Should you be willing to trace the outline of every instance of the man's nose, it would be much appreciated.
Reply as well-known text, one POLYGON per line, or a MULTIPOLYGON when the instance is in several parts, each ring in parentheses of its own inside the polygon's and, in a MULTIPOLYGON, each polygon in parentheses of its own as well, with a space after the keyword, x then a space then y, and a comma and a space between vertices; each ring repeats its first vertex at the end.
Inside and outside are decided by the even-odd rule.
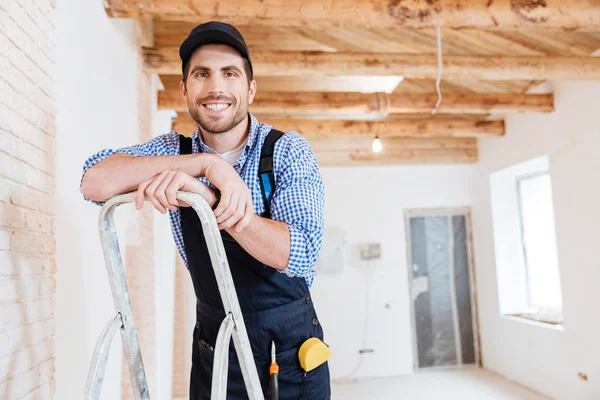
POLYGON ((207 87, 209 94, 214 95, 221 94, 225 92, 224 87, 224 80, 222 77, 213 75, 209 79, 207 87))

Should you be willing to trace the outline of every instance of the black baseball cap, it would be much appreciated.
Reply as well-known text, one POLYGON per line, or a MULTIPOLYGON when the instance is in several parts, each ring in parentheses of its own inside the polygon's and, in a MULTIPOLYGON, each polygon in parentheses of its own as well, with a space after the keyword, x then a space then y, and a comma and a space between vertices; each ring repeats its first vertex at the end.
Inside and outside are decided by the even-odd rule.
POLYGON ((239 52, 248 62, 252 72, 252 65, 248 48, 240 32, 232 25, 216 21, 213 21, 201 24, 194 28, 180 47, 179 54, 182 61, 182 73, 186 64, 196 49, 201 46, 209 44, 221 44, 230 46, 239 52))

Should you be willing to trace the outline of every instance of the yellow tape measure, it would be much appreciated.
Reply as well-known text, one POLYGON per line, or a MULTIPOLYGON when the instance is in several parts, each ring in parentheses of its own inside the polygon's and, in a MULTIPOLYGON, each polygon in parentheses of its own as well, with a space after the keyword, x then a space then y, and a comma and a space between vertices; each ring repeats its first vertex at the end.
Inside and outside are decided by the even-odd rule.
POLYGON ((305 341, 301 346, 298 353, 299 360, 302 368, 307 372, 311 371, 327 361, 331 355, 331 351, 327 345, 319 339, 314 337, 305 341))

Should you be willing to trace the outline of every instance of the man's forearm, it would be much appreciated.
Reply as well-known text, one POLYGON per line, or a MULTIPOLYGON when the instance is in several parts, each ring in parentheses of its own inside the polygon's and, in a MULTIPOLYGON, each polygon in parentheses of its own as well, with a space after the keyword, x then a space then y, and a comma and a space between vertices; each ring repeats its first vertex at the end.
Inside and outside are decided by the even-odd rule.
POLYGON ((126 154, 114 154, 101 161, 86 172, 82 184, 82 193, 87 197, 96 201, 103 202, 117 195, 133 191, 142 183, 166 170, 181 171, 195 177, 204 176, 207 168, 211 162, 213 155, 209 154, 202 154, 167 156, 134 156, 126 154))
POLYGON ((248 253, 261 262, 269 266, 279 269, 285 269, 288 264, 290 253, 291 240, 289 230, 286 223, 263 218, 254 214, 250 223, 241 233, 235 232, 234 227, 226 230, 248 253))

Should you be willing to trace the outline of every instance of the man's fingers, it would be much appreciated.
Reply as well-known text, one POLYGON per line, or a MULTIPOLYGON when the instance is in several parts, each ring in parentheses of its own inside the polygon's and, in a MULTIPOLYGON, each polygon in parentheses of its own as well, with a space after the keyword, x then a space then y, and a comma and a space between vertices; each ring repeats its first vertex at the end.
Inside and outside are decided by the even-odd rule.
POLYGON ((229 219, 237 210, 239 202, 239 198, 238 194, 234 192, 232 194, 227 207, 216 219, 219 224, 229 219))
MULTIPOLYGON (((179 190, 181 190, 199 194, 212 206, 216 200, 215 191, 207 186, 207 185, 188 175, 182 182, 183 183, 179 190)), ((178 200, 180 205, 186 204, 184 201, 178 200)), ((188 204, 184 206, 189 206, 188 204)))
POLYGON ((168 203, 172 206, 174 206, 174 212, 181 204, 177 198, 177 193, 185 184, 185 176, 181 175, 181 173, 174 173, 173 178, 170 185, 165 191, 168 203))
POLYGON ((214 214, 218 222, 218 220, 226 209, 228 209, 231 199, 233 193, 230 191, 224 190, 221 194, 221 198, 219 204, 215 210, 214 209, 214 214))
POLYGON ((244 216, 235 226, 235 231, 239 233, 240 232, 241 232, 248 226, 254 215, 254 211, 251 200, 250 202, 246 202, 245 212, 244 216))
POLYGON ((157 199, 155 194, 157 189, 164 179, 165 179, 166 175, 163 171, 163 173, 156 177, 150 184, 146 189, 146 195, 148 199, 154 206, 158 211, 164 214, 166 213, 166 210, 158 199, 157 199))
POLYGON ((156 198, 158 199, 162 206, 175 212, 177 208, 169 202, 167 198, 167 194, 166 192, 173 182, 174 178, 174 172, 168 171, 170 172, 165 172, 165 176, 161 183, 157 188, 155 194, 156 198))
POLYGON ((137 192, 135 200, 135 207, 138 211, 139 210, 143 207, 143 204, 145 200, 145 191, 147 187, 152 181, 153 180, 149 180, 142 183, 138 186, 137 192))
POLYGON ((220 225, 220 229, 228 229, 233 226, 244 217, 245 208, 246 208, 245 202, 243 198, 240 198, 237 203, 236 207, 235 212, 231 214, 231 216, 223 221, 220 225))

